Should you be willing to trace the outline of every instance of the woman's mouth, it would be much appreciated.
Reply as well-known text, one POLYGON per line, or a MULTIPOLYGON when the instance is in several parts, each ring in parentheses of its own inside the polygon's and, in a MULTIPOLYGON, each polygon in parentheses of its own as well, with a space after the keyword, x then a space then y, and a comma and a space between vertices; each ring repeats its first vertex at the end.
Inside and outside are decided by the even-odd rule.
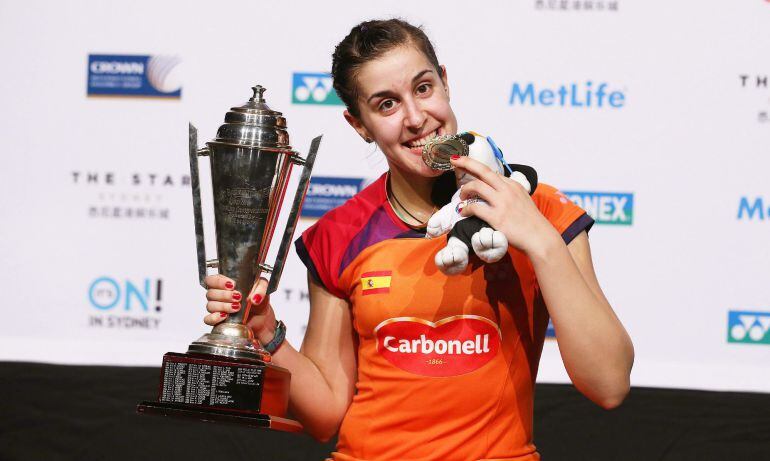
POLYGON ((417 155, 421 155, 424 146, 431 140, 436 137, 440 134, 438 129, 437 129, 420 138, 412 140, 406 143, 401 144, 410 150, 413 154, 417 155))

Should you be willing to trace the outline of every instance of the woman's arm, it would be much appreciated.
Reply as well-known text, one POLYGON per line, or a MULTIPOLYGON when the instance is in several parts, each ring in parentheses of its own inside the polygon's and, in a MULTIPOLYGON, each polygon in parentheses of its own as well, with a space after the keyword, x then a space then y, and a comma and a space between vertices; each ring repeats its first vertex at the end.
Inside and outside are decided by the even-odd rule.
MULTIPOLYGON (((332 295, 308 277, 310 301, 310 315, 303 343, 299 351, 286 340, 272 356, 273 363, 289 370, 292 374, 289 401, 290 409, 311 436, 322 441, 327 441, 337 432, 353 396, 356 376, 356 367, 354 335, 349 307, 346 301, 332 295)), ((267 283, 263 278, 255 286, 249 296, 259 301, 251 310, 248 325, 262 344, 266 344, 273 339, 275 328, 275 315, 269 300, 265 296, 267 283)), ((208 324, 213 325, 223 320, 220 312, 232 312, 231 298, 234 292, 232 280, 221 276, 211 276, 206 278, 209 315, 203 320, 208 324)))
POLYGON ((487 204, 471 204, 463 208, 462 215, 476 215, 504 234, 510 244, 526 253, 532 262, 544 300, 554 325, 560 350, 567 372, 577 388, 590 399, 605 408, 612 408, 620 404, 628 392, 634 354, 631 340, 604 296, 594 273, 587 236, 584 231, 567 246, 559 234, 538 209, 527 192, 518 183, 496 174, 480 163, 465 157, 451 160, 455 166, 466 170, 478 179, 463 186, 460 197, 480 196, 487 204))
POLYGON ((567 371, 576 388, 594 402, 607 409, 617 407, 623 400, 630 389, 630 373, 634 357, 632 342, 600 288, 593 267, 587 234, 582 232, 566 246, 558 234, 548 242, 527 253, 534 267, 543 298, 552 319, 560 352, 567 371))

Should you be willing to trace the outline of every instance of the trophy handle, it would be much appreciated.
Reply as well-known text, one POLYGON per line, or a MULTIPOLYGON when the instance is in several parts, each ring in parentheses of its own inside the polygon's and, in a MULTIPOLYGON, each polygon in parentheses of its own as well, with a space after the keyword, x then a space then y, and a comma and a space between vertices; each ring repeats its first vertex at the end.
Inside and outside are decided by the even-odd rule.
POLYGON ((306 196, 315 159, 321 142, 322 136, 318 136, 312 140, 309 152, 306 158, 302 159, 296 152, 292 153, 292 158, 291 160, 294 164, 303 166, 303 170, 288 219, 286 227, 276 257, 274 265, 260 264, 260 269, 271 274, 267 290, 267 294, 273 293, 276 289, 281 276, 285 261, 301 212, 302 206, 306 196))
POLYGON ((191 183, 194 213, 194 221, 196 237, 197 256, 198 262, 199 283, 203 288, 207 288, 204 280, 207 274, 206 269, 207 265, 212 267, 217 267, 216 261, 207 264, 205 250, 205 246, 203 222, 201 204, 199 172, 198 159, 199 156, 207 156, 211 153, 207 147, 198 150, 197 143, 197 129, 189 122, 189 154, 191 178, 191 183))

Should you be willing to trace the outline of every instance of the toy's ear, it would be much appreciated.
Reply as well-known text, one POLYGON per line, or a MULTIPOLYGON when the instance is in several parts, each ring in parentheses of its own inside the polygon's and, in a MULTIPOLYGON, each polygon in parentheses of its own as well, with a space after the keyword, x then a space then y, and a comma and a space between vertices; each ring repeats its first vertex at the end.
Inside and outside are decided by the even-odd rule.
MULTIPOLYGON (((538 184, 538 176, 536 170, 532 167, 527 165, 517 164, 508 164, 509 167, 512 171, 522 173, 526 178, 530 185, 530 195, 534 194, 538 184)), ((511 174, 509 171, 505 171, 505 176, 509 178, 511 174)))

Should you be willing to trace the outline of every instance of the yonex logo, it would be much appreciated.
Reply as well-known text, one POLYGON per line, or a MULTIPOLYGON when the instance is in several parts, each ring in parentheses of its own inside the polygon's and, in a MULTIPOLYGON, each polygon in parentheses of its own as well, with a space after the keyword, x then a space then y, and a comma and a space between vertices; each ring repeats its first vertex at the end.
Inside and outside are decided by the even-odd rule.
POLYGON ((770 334, 767 333, 770 328, 770 312, 734 311, 729 311, 728 316, 728 342, 733 343, 764 344, 770 344, 770 334))
POLYGON ((592 192, 582 191, 564 191, 562 194, 582 208, 599 224, 630 225, 633 223, 633 214, 634 194, 628 193, 592 192))
POLYGON ((337 105, 344 105, 337 95, 332 86, 332 79, 330 75, 325 73, 306 73, 296 72, 293 74, 292 97, 292 102, 295 104, 337 105))

